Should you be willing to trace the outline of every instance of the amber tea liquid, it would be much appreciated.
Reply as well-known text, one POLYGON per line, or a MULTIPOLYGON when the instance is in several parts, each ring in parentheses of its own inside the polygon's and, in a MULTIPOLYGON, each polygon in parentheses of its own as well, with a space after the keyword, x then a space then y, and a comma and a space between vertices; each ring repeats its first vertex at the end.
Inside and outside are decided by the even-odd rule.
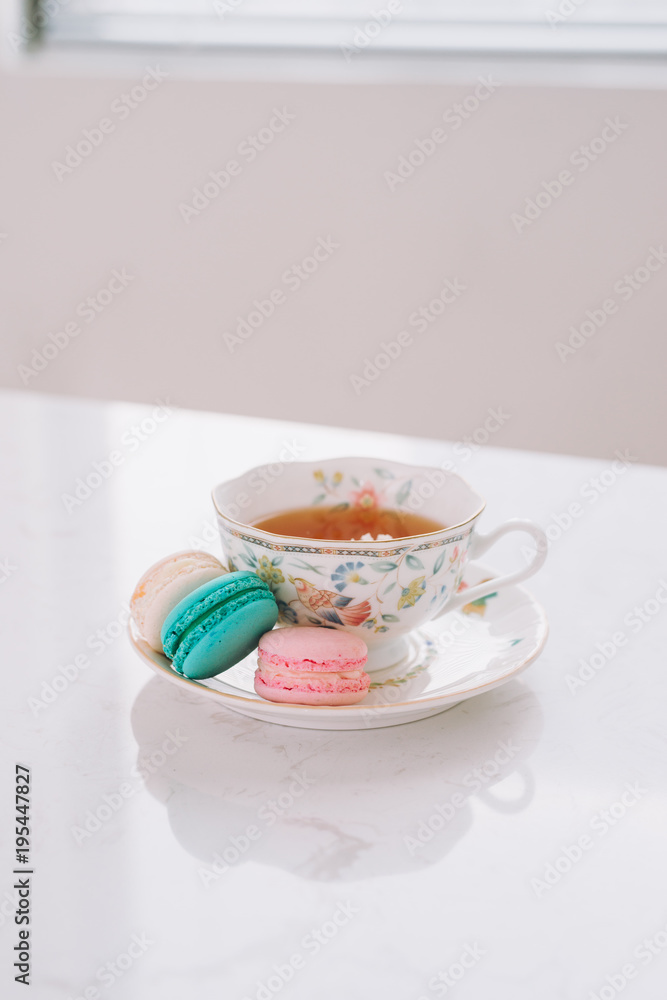
POLYGON ((326 507, 312 506, 293 509, 266 516, 254 522, 254 526, 273 533, 297 537, 325 540, 346 540, 359 539, 369 532, 374 539, 381 535, 389 535, 393 538, 402 538, 442 530, 446 525, 418 514, 389 508, 362 508, 339 504, 326 507))

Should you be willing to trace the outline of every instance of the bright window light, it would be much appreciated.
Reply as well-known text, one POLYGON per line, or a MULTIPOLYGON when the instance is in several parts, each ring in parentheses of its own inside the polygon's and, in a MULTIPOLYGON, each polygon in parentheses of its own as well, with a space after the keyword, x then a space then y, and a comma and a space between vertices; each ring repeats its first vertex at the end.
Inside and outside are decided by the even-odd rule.
POLYGON ((561 54, 667 54, 667 0, 444 0, 283 0, 41 0, 42 36, 51 42, 147 44, 266 49, 332 49, 348 44, 378 52, 501 52, 561 54))

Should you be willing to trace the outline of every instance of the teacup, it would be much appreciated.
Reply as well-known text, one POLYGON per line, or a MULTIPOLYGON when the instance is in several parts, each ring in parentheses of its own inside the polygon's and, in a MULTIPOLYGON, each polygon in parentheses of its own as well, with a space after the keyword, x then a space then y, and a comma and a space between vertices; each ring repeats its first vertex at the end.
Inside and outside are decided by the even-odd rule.
POLYGON ((377 459, 350 457, 317 462, 295 462, 255 467, 237 478, 220 484, 212 491, 224 553, 230 570, 251 570, 268 583, 278 603, 281 624, 333 626, 362 636, 369 648, 368 670, 379 670, 396 664, 405 656, 407 633, 440 615, 530 577, 544 564, 548 544, 543 530, 529 520, 511 519, 484 536, 475 530, 486 503, 461 476, 450 471, 377 459), (418 513, 446 526, 440 530, 390 541, 336 541, 278 535, 252 525, 274 513, 326 503, 384 507, 418 513), (521 569, 459 592, 467 561, 481 556, 501 537, 516 530, 530 534, 536 543, 532 560, 521 569))

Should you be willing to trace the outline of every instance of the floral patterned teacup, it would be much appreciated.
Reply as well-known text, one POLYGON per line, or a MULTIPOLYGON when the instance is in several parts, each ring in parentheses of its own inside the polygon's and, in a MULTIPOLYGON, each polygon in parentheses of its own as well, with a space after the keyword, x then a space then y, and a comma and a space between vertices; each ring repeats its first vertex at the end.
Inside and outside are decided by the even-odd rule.
POLYGON ((369 669, 381 669, 398 663, 405 654, 407 633, 448 611, 532 576, 544 562, 548 542, 541 528, 529 521, 512 519, 485 536, 476 532, 476 523, 486 503, 460 476, 447 470, 357 457, 329 460, 318 463, 302 462, 256 467, 238 478, 218 485, 213 492, 224 555, 230 570, 252 570, 268 583, 277 600, 282 625, 323 625, 357 633, 369 644, 369 669), (441 530, 389 541, 330 541, 279 535, 253 527, 254 522, 286 510, 324 504, 390 508, 419 513, 445 525, 441 530), (458 593, 467 560, 480 556, 503 535, 516 530, 529 533, 537 545, 531 562, 521 569, 458 593))

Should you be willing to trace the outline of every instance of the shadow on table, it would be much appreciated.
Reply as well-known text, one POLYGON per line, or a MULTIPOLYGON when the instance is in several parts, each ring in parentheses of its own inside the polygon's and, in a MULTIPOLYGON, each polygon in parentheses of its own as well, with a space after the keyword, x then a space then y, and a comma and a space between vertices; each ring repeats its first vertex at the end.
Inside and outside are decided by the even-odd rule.
POLYGON ((418 870, 441 859, 481 818, 484 809, 516 814, 526 808, 534 795, 534 779, 526 761, 540 738, 543 721, 540 705, 532 691, 519 680, 469 700, 427 720, 376 730, 331 732, 290 728, 251 720, 215 705, 211 700, 153 678, 140 692, 133 707, 132 724, 139 747, 138 766, 148 772, 146 788, 165 805, 174 834, 185 850, 204 863, 200 874, 204 881, 248 860, 282 868, 311 880, 349 880, 418 870))

